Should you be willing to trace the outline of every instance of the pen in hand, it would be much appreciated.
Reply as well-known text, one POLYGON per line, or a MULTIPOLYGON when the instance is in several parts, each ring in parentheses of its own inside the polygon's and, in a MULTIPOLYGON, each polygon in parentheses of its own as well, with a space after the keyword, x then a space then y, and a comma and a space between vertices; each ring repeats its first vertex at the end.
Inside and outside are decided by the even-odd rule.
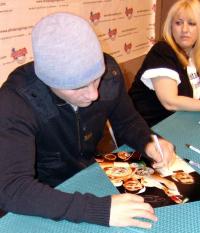
POLYGON ((164 155, 160 145, 157 135, 152 135, 154 143, 155 143, 156 150, 160 153, 162 159, 163 161, 164 155))

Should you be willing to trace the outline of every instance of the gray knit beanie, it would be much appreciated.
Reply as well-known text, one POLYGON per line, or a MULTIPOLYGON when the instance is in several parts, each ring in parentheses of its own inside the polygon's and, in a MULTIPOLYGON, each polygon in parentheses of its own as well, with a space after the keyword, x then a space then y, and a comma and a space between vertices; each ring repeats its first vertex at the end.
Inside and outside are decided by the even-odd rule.
POLYGON ((103 55, 99 41, 95 33, 87 21, 80 17, 70 13, 55 13, 44 18, 36 24, 32 32, 32 41, 34 60, 35 72, 39 79, 43 81, 47 85, 54 88, 63 89, 74 89, 82 87, 88 84, 92 81, 100 77, 105 72, 105 67, 103 55))

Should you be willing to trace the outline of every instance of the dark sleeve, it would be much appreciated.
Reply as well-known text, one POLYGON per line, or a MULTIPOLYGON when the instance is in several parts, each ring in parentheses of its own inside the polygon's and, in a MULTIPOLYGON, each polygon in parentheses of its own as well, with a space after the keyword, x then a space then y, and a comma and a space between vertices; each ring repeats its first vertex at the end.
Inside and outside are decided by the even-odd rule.
POLYGON ((118 145, 118 146, 126 144, 139 151, 144 152, 144 149, 147 143, 151 141, 151 131, 147 124, 136 110, 133 105, 130 98, 127 93, 124 82, 124 79, 119 67, 113 59, 112 64, 112 69, 114 69, 117 74, 115 78, 115 84, 112 86, 115 86, 117 94, 117 97, 114 102, 114 106, 111 111, 109 117, 118 145))
POLYGON ((166 42, 162 41, 160 41, 154 45, 146 56, 144 61, 142 67, 143 72, 149 69, 163 68, 167 68, 176 71, 177 69, 177 63, 179 63, 177 57, 175 53, 172 49, 166 42))
POLYGON ((56 220, 62 220, 64 219, 75 222, 86 222, 104 225, 108 225, 110 212, 111 198, 109 197, 104 197, 100 198, 90 194, 81 194, 77 192, 73 194, 61 192, 39 182, 35 177, 35 136, 38 126, 33 114, 29 108, 20 97, 8 90, 0 90, 0 208, 8 212, 12 212, 22 214, 39 216, 56 220))

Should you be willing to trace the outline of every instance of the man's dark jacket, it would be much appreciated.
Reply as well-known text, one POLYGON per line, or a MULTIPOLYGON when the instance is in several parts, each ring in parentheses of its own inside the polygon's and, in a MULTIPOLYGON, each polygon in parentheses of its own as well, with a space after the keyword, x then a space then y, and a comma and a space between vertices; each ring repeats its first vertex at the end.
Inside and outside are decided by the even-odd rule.
POLYGON ((9 77, 0 90, 0 208, 5 210, 23 214, 41 216, 58 220, 65 219, 76 222, 83 221, 105 225, 109 224, 110 205, 111 201, 110 197, 98 198, 91 194, 83 194, 78 193, 70 194, 59 191, 52 188, 64 181, 82 169, 93 163, 97 145, 103 134, 105 123, 108 118, 111 122, 118 145, 126 144, 138 150, 142 151, 149 140, 150 136, 150 130, 135 110, 125 90, 123 77, 117 63, 109 56, 105 54, 106 71, 101 80, 99 90, 99 99, 91 104, 89 107, 79 108, 76 112, 72 106, 56 96, 47 86, 36 77, 34 70, 34 62, 28 63, 18 68, 11 73, 9 77))

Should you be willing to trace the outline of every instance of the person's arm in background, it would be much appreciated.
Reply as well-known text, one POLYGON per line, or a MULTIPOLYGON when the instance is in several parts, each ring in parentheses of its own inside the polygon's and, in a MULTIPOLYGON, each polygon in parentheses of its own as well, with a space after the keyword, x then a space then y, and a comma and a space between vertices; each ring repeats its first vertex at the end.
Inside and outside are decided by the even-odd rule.
POLYGON ((166 77, 158 77, 156 78, 152 78, 151 80, 155 91, 158 98, 161 103, 167 110, 172 111, 200 111, 200 100, 185 96, 179 96, 178 93, 178 85, 176 81, 170 78, 166 77))
POLYGON ((189 96, 189 88, 191 88, 189 85, 189 81, 183 80, 181 79, 187 79, 187 72, 183 68, 175 53, 172 49, 166 42, 162 41, 155 44, 146 56, 143 65, 143 72, 141 75, 141 80, 146 86, 155 91, 156 94, 160 102, 167 110, 172 111, 200 111, 200 101, 189 96), (178 93, 178 85, 182 85, 181 89, 184 88, 187 95, 182 95, 178 93))

